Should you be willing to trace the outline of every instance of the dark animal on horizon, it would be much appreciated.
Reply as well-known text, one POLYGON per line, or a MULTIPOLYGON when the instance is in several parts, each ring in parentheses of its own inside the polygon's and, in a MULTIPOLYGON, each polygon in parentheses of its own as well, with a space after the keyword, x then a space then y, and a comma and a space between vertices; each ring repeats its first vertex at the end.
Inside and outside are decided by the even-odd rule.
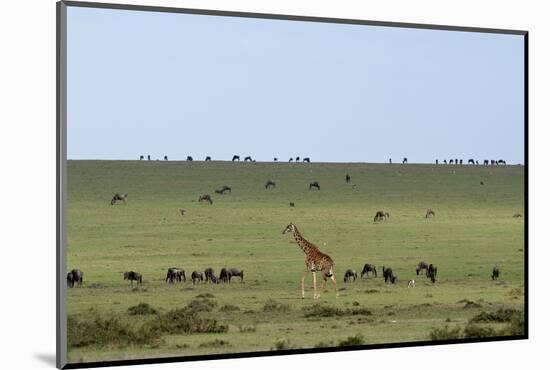
POLYGON ((351 176, 348 174, 346 174, 345 179, 346 183, 349 183, 351 179, 351 176))
POLYGON ((394 285, 397 278, 397 276, 394 276, 392 269, 390 267, 386 268, 383 265, 383 275, 385 283, 387 283, 389 280, 394 285))
POLYGON ((460 165, 463 165, 463 161, 464 160, 460 159, 460 165))
POLYGON ((435 213, 432 209, 428 209, 426 212, 425 218, 435 217, 435 213))
POLYGON ((369 264, 365 264, 361 273, 361 280, 365 274, 366 275, 368 279, 368 273, 370 272, 375 276, 373 277, 377 277, 377 273, 376 268, 374 265, 369 264))
POLYGON ((147 160, 150 160, 150 155, 147 155, 147 160))
POLYGON ((182 216, 184 216, 186 214, 186 210, 184 209, 180 209, 179 211, 182 216))
POLYGON ((305 162, 310 163, 310 158, 309 157, 306 157, 304 158, 303 159, 304 164, 305 162))
POLYGON ((167 162, 168 158, 165 154, 164 159, 165 160, 166 160, 167 162))
POLYGON ((291 202, 289 204, 290 207, 295 207, 295 203, 291 202))
POLYGON ((191 276, 192 282, 194 285, 198 282, 203 282, 204 280, 204 274, 202 273, 203 272, 193 271, 191 276))
POLYGON ((274 157, 273 161, 275 161, 275 162, 279 160, 275 157, 274 157))
POLYGON ((436 165, 438 165, 438 159, 436 159, 435 162, 436 165))
POLYGON ((128 196, 128 194, 122 194, 116 193, 113 197, 110 203, 112 205, 114 205, 120 201, 122 201, 125 205, 126 203, 126 199, 128 196))
POLYGON ((232 193, 230 192, 232 191, 231 187, 230 187, 226 185, 224 185, 221 190, 225 193, 226 192, 232 193))
POLYGON ((349 281, 351 281, 352 278, 354 282, 357 278, 357 273, 355 270, 349 269, 345 271, 344 280, 345 283, 349 281))
POLYGON ((427 274, 429 266, 427 262, 422 261, 418 263, 416 267, 416 273, 417 277, 423 270, 426 274, 427 277, 427 274))
POLYGON ((242 270, 235 268, 229 268, 228 270, 230 274, 229 279, 229 283, 231 280, 231 278, 236 277, 240 277, 241 281, 242 282, 243 282, 244 276, 244 270, 242 270))
POLYGON ((296 157, 295 162, 299 162, 300 161, 300 157, 296 157))
POLYGON ((497 164, 506 165, 506 162, 503 160, 501 159, 497 161, 497 164))
POLYGON ((318 182, 316 181, 315 181, 309 184, 309 190, 312 190, 312 188, 317 188, 315 189, 320 190, 320 186, 318 182))
POLYGON ((291 158, 290 157, 289 162, 292 162, 293 160, 293 158, 291 158))
POLYGON ((480 181, 480 185, 484 185, 484 182, 482 181, 480 181))
POLYGON ((142 276, 140 273, 132 271, 127 271, 129 272, 124 272, 123 276, 124 280, 130 280, 131 284, 132 285, 133 285, 133 281, 136 281, 138 285, 142 285, 142 276))
POLYGON ((475 162, 476 165, 479 165, 479 161, 477 159, 475 162))
POLYGON ((246 161, 250 161, 251 163, 252 159, 251 156, 248 156, 244 158, 245 163, 246 161))
POLYGON ((446 166, 447 164, 447 160, 445 158, 444 163, 446 166))
POLYGON ((392 162, 392 160, 390 157, 389 159, 389 163, 391 166, 392 162))
POLYGON ((165 282, 172 283, 184 281, 185 283, 186 279, 185 271, 181 269, 174 267, 170 267, 172 268, 168 268, 167 273, 165 280, 165 282))
POLYGON ((513 218, 521 218, 522 216, 522 214, 521 213, 517 213, 513 215, 513 218))
POLYGON ((454 163, 453 159, 450 159, 449 162, 449 164, 454 164, 454 163))
POLYGON ((485 165, 489 165, 489 160, 484 160, 483 164, 485 165))
POLYGON ((380 221, 387 220, 390 216, 388 212, 381 211, 377 211, 374 217, 374 222, 380 221))
POLYGON ((499 267, 494 266, 492 272, 492 277, 491 275, 492 280, 498 279, 500 274, 500 272, 498 268, 499 267))
POLYGON ((67 283, 68 287, 73 288, 75 284, 76 283, 78 287, 81 287, 83 282, 83 274, 80 270, 76 269, 72 269, 67 275, 67 283))
POLYGON ((204 274, 205 282, 209 282, 214 283, 218 280, 217 279, 215 276, 214 271, 211 267, 209 267, 205 269, 204 274))
POLYGON ((189 161, 193 161, 193 158, 191 156, 187 156, 187 159, 185 160, 189 161))
POLYGON ((490 162, 492 167, 493 166, 496 164, 495 160, 491 160, 490 162))
POLYGON ((455 165, 458 165, 459 163, 458 159, 455 158, 455 165))
POLYGON ((224 267, 224 268, 221 269, 219 277, 220 282, 225 283, 226 283, 230 282, 231 274, 228 269, 224 267))
POLYGON ((271 188, 275 188, 276 187, 276 183, 274 181, 268 180, 265 185, 265 188, 268 189, 271 187, 271 188))
POLYGON ((205 194, 200 196, 199 195, 198 202, 206 201, 210 203, 208 204, 213 204, 213 202, 210 195, 209 194, 205 194))
POLYGON ((225 192, 221 189, 217 189, 213 191, 215 192, 215 193, 223 195, 224 193, 225 192))
POLYGON ((413 279, 414 280, 409 280, 408 282, 408 286, 406 287, 410 288, 414 288, 415 286, 415 280, 413 279))
POLYGON ((211 157, 210 156, 206 156, 205 161, 211 161, 211 157))
POLYGON ((430 264, 428 268, 427 275, 428 279, 429 277, 433 284, 434 283, 436 282, 437 268, 435 265, 431 264, 430 264))
POLYGON ((470 164, 474 165, 475 163, 474 164, 474 159, 469 159, 468 162, 468 164, 470 164))
POLYGON ((140 160, 143 160, 144 158, 144 156, 142 155, 140 155, 140 160))
POLYGON ((407 164, 408 163, 408 159, 406 158, 407 157, 403 158, 402 164, 407 164))
POLYGON ((240 161, 240 157, 238 155, 234 155, 232 159, 232 161, 236 161, 234 160, 240 161))

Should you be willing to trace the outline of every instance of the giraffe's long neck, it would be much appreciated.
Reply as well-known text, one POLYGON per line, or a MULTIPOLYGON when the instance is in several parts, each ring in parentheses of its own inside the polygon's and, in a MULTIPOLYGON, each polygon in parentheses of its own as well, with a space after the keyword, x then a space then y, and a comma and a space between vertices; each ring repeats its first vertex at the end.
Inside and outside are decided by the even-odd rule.
POLYGON ((317 248, 313 245, 303 237, 297 229, 298 228, 294 228, 293 233, 294 238, 299 247, 301 248, 303 252, 308 256, 311 251, 312 250, 317 248))

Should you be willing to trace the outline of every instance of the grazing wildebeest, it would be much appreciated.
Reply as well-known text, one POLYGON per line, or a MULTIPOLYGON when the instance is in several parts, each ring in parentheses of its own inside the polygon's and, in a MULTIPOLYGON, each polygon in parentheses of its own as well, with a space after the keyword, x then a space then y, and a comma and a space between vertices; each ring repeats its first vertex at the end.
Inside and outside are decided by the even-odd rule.
POLYGON ((389 214, 388 212, 381 211, 377 211, 374 217, 374 220, 375 222, 384 220, 388 219, 390 215, 389 214))
POLYGON ((181 269, 173 267, 169 268, 168 268, 166 277, 165 281, 171 283, 186 281, 186 278, 185 271, 181 269))
POLYGON ((418 275, 424 270, 427 276, 428 269, 429 267, 428 263, 422 261, 418 263, 416 267, 416 274, 418 275))
POLYGON ((433 209, 428 209, 426 212, 425 218, 435 217, 435 211, 434 213, 433 209))
POLYGON ((436 165, 438 165, 438 159, 436 159, 435 162, 436 165))
POLYGON ((351 176, 348 174, 346 174, 345 179, 346 183, 349 183, 351 179, 351 176))
POLYGON ((459 160, 455 158, 455 165, 458 165, 459 164, 459 160))
POLYGON ((128 196, 128 194, 122 194, 116 193, 113 197, 110 203, 112 205, 116 204, 117 202, 122 201, 125 205, 126 203, 126 199, 128 196))
POLYGON ((206 268, 204 272, 205 282, 210 282, 214 283, 218 279, 215 277, 214 270, 210 267, 208 268, 206 268))
POLYGON ((415 280, 413 279, 414 280, 409 280, 408 283, 408 288, 414 288, 415 286, 415 280))
POLYGON ((133 281, 135 281, 138 283, 136 284, 142 285, 142 276, 140 273, 132 271, 128 271, 123 273, 124 280, 130 280, 131 284, 132 285, 133 285, 133 281))
POLYGON ((460 159, 460 163, 458 164, 462 165, 463 163, 463 159, 460 159))
POLYGON ((303 162, 311 163, 310 162, 310 158, 309 157, 305 157, 304 159, 303 157, 303 162))
POLYGON ((231 187, 230 187, 226 185, 224 185, 221 190, 225 193, 226 192, 232 193, 230 192, 232 191, 231 187))
POLYGON ((392 160, 390 157, 389 159, 389 163, 391 166, 392 162, 392 160))
POLYGON ((144 156, 142 155, 140 155, 140 160, 143 160, 144 158, 144 156))
POLYGON ((289 160, 289 162, 292 162, 293 160, 292 156, 289 160))
POLYGON ((202 272, 194 271, 193 270, 191 277, 193 285, 194 284, 196 284, 198 282, 203 282, 204 280, 204 275, 202 272))
POLYGON ((376 268, 374 265, 369 264, 365 264, 361 273, 361 277, 362 279, 364 275, 366 275, 368 279, 368 273, 370 272, 375 276, 373 277, 377 277, 377 273, 376 268))
POLYGON ((522 214, 521 213, 517 213, 513 215, 513 218, 521 218, 522 216, 522 214))
POLYGON ((193 158, 191 156, 187 156, 187 159, 185 160, 189 161, 193 161, 193 158))
POLYGON ((479 165, 479 161, 477 159, 475 162, 476 165, 479 165))
POLYGON ((469 159, 468 162, 468 164, 470 164, 474 165, 474 159, 469 159))
POLYGON ((447 160, 445 158, 444 163, 446 166, 447 164, 447 160))
POLYGON ((67 275, 67 283, 68 287, 72 288, 76 282, 78 287, 81 287, 83 282, 83 274, 80 270, 76 269, 72 269, 67 275))
POLYGON ((300 157, 296 157, 295 162, 299 162, 300 161, 300 157))
POLYGON ((492 167, 493 166, 495 165, 495 160, 491 160, 490 162, 492 167))
POLYGON ((390 267, 386 268, 383 265, 383 275, 385 283, 389 282, 388 281, 388 280, 393 284, 394 284, 397 278, 397 276, 394 276, 392 269, 390 267))
POLYGON ((208 204, 213 204, 213 202, 210 195, 209 194, 206 194, 199 196, 198 202, 206 201, 210 203, 208 204))
POLYGON ((273 161, 278 161, 277 157, 274 157, 273 161))
POLYGON ((449 164, 454 164, 454 163, 453 159, 450 159, 449 162, 449 164))
POLYGON ((184 209, 180 209, 179 211, 182 216, 184 216, 186 214, 186 210, 184 209))
POLYGON ((320 186, 318 182, 316 181, 309 183, 309 190, 312 190, 312 188, 317 188, 315 189, 320 190, 320 186))
POLYGON ((168 160, 168 158, 165 154, 164 159, 164 160, 168 160))
POLYGON ((231 281, 231 277, 232 278, 237 276, 241 278, 241 282, 243 282, 244 276, 244 270, 242 270, 235 268, 230 268, 228 269, 229 275, 229 281, 231 281))
POLYGON ((408 163, 408 159, 406 158, 407 157, 403 158, 402 164, 407 164, 408 163))
POLYGON ((492 280, 498 279, 500 274, 500 272, 498 268, 499 267, 494 266, 492 272, 492 277, 491 275, 492 280))
POLYGON ((295 207, 295 203, 294 202, 290 202, 289 205, 291 207, 295 207))
POLYGON ((234 160, 240 161, 240 156, 236 155, 234 155, 232 159, 232 161, 236 161, 234 160))
POLYGON ((268 189, 271 187, 274 188, 276 187, 276 183, 274 181, 270 180, 268 180, 265 185, 265 188, 268 189))
POLYGON ((244 158, 245 163, 247 161, 252 161, 252 160, 251 156, 248 156, 244 158))
POLYGON ((498 164, 506 165, 506 162, 503 160, 501 159, 497 161, 497 165, 498 164))
POLYGON ((225 267, 221 269, 219 277, 219 280, 224 283, 229 282, 230 280, 231 273, 229 272, 227 268, 225 268, 225 267))
POLYGON ((147 155, 147 160, 150 160, 150 155, 147 155))
POLYGON ((217 189, 213 191, 218 194, 222 194, 223 196, 224 192, 222 189, 217 189))
POLYGON ((205 161, 211 161, 211 157, 210 156, 206 156, 205 161))
POLYGON ((485 165, 489 165, 489 160, 485 159, 483 163, 485 165))
POLYGON ((428 268, 427 275, 428 279, 429 277, 433 284, 434 283, 436 282, 437 268, 435 265, 431 264, 430 264, 428 268))
POLYGON ((354 282, 357 278, 357 273, 355 270, 349 269, 345 271, 344 280, 345 283, 353 279, 354 282))

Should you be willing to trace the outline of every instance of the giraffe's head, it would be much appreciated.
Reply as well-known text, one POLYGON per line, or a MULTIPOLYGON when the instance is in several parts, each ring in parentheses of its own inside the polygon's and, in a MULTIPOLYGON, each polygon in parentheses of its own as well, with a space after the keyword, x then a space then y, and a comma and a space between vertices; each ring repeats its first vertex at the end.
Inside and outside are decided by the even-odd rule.
POLYGON ((290 223, 289 223, 283 231, 283 235, 284 234, 287 232, 294 232, 295 228, 295 226, 292 222, 290 223))

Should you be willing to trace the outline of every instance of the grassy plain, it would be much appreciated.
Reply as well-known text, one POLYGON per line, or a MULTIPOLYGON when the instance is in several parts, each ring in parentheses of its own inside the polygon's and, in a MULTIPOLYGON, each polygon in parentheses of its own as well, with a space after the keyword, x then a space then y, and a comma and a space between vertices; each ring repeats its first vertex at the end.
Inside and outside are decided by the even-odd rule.
MULTIPOLYGON (((201 294, 210 293, 213 310, 199 314, 228 327, 225 333, 168 333, 156 344, 92 344, 68 347, 69 362, 254 351, 336 345, 357 334, 365 344, 429 340, 432 328, 463 327, 474 315, 504 308, 524 310, 524 220, 511 216, 524 211, 524 174, 522 166, 473 166, 300 163, 257 163, 146 161, 68 161, 68 266, 84 271, 84 287, 68 289, 68 316, 84 320, 91 315, 116 318, 124 325, 136 328, 158 319, 158 315, 129 316, 128 307, 146 302, 161 314, 187 305, 201 294), (300 279, 305 269, 303 254, 291 237, 281 232, 291 220, 297 225, 305 237, 334 259, 340 297, 337 301, 330 284, 318 302, 312 300, 311 276, 306 279, 306 299, 301 300, 300 279), (164 280, 168 266, 182 267, 186 274, 212 266, 217 273, 223 266, 244 268, 245 281, 219 285, 187 283, 168 285, 164 280), (348 267, 359 271, 366 262, 377 265, 380 277, 343 284, 343 274, 348 267), (438 281, 434 286, 424 276, 416 277, 414 267, 421 260, 438 265, 438 281), (135 289, 122 279, 123 271, 136 270, 144 275, 143 287, 135 289), (307 317, 307 309, 317 302, 339 313, 319 317, 307 317), (385 285, 381 276, 382 265, 391 266, 399 281, 385 285), (130 194, 126 205, 110 206, 109 201, 115 192, 130 194), (373 215, 379 208, 390 213, 389 221, 373 223, 373 215), (232 194, 216 195, 213 190, 224 185, 232 186, 232 194), (501 269, 501 279, 493 282, 490 277, 494 263, 501 269), (212 194, 214 204, 196 202, 200 194, 212 194), (307 190, 310 181, 319 181, 321 191, 307 190), (276 189, 265 190, 264 185, 269 178, 277 183, 276 189), (424 219, 427 207, 435 210, 436 218, 424 219), (283 306, 279 309, 264 307, 270 299, 283 306), (416 289, 407 289, 407 279, 417 279, 416 289), (346 172, 352 176, 350 184, 344 182, 346 172), (179 213, 179 208, 188 210, 184 217, 179 213)), ((502 324, 489 324, 498 329, 502 324)))

